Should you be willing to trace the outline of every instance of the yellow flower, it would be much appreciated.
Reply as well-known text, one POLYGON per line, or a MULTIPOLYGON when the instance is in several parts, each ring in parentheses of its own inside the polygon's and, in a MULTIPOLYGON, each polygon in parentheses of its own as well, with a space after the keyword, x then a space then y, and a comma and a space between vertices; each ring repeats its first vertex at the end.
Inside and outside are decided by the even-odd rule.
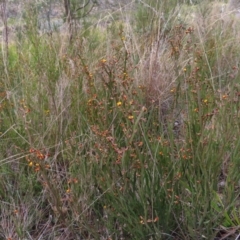
POLYGON ((209 102, 207 101, 209 100, 205 99, 204 98, 203 103, 207 104, 209 102))
POLYGON ((66 193, 70 193, 72 191, 68 188, 66 191, 66 193))
POLYGON ((101 62, 104 63, 107 61, 106 59, 102 59, 101 62))
POLYGON ((134 118, 134 116, 130 115, 128 117, 129 120, 133 120, 134 118))
POLYGON ((31 162, 33 161, 29 162, 28 166, 31 166, 29 167, 33 166, 33 162, 31 162))
POLYGON ((121 106, 122 104, 122 102, 120 100, 118 103, 117 101, 117 106, 121 106))

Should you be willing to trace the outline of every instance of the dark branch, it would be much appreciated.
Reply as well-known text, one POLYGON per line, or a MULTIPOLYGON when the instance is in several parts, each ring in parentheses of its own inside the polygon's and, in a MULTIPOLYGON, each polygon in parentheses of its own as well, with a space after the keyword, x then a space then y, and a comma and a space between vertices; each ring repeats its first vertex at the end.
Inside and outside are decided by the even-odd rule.
POLYGON ((90 0, 88 0, 88 2, 83 6, 76 9, 75 12, 79 11, 80 10, 85 8, 90 2, 90 0))

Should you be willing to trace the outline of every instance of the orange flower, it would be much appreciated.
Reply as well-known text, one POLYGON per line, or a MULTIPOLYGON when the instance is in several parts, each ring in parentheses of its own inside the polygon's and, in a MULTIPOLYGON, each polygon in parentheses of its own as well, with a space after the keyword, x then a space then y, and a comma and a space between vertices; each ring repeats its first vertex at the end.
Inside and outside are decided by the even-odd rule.
POLYGON ((29 152, 32 153, 36 152, 35 151, 35 149, 31 148, 30 148, 29 152))
POLYGON ((222 99, 227 99, 228 97, 228 95, 224 95, 223 94, 222 99))

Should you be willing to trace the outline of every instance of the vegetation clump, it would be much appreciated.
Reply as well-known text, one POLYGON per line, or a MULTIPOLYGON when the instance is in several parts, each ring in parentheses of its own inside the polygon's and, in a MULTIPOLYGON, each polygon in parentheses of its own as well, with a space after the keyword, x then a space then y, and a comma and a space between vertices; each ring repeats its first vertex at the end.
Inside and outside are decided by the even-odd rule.
POLYGON ((0 55, 0 127, 0 214, 0 238, 8 240, 19 239, 193 239, 239 239, 239 201, 240 116, 239 109, 240 85, 239 62, 239 18, 226 8, 220 11, 220 2, 208 3, 204 1, 193 6, 185 1, 174 5, 174 1, 147 0, 120 6, 104 18, 92 0, 85 12, 73 4, 75 15, 66 14, 62 8, 65 28, 53 29, 49 32, 39 31, 39 8, 38 4, 25 5, 21 28, 7 37, 8 29, 4 30, 0 55))

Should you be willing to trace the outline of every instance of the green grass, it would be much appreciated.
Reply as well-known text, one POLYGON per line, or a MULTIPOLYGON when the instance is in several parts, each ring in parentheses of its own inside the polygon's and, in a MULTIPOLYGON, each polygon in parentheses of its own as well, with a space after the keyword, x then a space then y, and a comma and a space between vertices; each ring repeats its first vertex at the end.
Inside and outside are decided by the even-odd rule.
POLYGON ((87 26, 83 27, 70 43, 65 33, 39 35, 35 25, 31 25, 31 14, 26 17, 27 30, 22 32, 22 38, 10 41, 7 56, 5 48, 1 49, 0 70, 2 74, 0 81, 0 210, 0 239, 186 239, 212 239, 227 236, 235 240, 239 233, 239 156, 240 151, 239 97, 240 89, 239 58, 240 50, 238 40, 240 33, 238 27, 239 20, 226 14, 224 22, 219 11, 209 8, 207 16, 204 4, 188 8, 197 13, 189 20, 186 4, 171 9, 167 2, 149 1, 148 6, 140 4, 130 12, 116 12, 116 20, 107 26, 101 27, 94 22, 96 18, 89 17, 87 26), (165 9, 165 17, 161 16, 161 9, 165 9), (151 25, 147 21, 151 15, 151 25))

